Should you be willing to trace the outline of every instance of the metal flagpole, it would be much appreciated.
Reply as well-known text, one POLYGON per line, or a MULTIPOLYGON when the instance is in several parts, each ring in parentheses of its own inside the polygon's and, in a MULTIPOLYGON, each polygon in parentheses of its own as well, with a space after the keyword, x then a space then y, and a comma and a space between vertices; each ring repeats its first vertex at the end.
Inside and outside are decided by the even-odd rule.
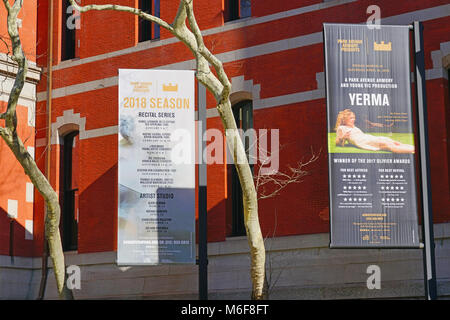
POLYGON ((198 157, 199 161, 198 172, 198 185, 199 189, 198 200, 198 228, 199 232, 198 243, 198 254, 199 276, 199 300, 208 300, 208 280, 207 273, 208 275, 207 267, 208 263, 207 250, 207 165, 204 161, 203 156, 203 152, 206 148, 206 142, 203 138, 206 131, 206 89, 202 84, 198 83, 198 124, 199 128, 198 133, 198 157))
POLYGON ((414 37, 415 61, 416 102, 419 130, 420 166, 422 198, 422 234, 424 245, 423 251, 424 259, 424 270, 425 292, 427 300, 435 300, 437 297, 436 274, 435 267, 434 239, 432 213, 432 207, 429 160, 428 129, 427 119, 426 87, 424 56, 423 27, 421 22, 415 21, 413 25, 414 37))

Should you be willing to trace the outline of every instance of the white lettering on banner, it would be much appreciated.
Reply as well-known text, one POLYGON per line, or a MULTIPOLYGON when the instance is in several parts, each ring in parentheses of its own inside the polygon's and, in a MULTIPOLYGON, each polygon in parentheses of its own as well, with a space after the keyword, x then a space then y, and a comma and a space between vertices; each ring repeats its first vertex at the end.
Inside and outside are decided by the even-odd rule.
POLYGON ((356 105, 357 106, 388 106, 390 105, 388 95, 386 94, 382 94, 356 93, 348 93, 350 100, 352 106, 356 105))

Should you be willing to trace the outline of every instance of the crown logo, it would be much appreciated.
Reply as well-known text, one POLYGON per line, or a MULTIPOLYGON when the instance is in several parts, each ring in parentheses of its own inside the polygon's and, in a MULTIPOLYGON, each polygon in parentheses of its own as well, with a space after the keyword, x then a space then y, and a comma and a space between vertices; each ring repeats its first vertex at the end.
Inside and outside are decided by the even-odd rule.
POLYGON ((392 51, 392 43, 390 42, 386 44, 385 45, 384 41, 380 41, 382 42, 379 44, 376 42, 374 42, 374 50, 377 51, 392 51))
POLYGON ((164 84, 163 84, 162 88, 163 86, 163 91, 168 92, 177 92, 178 90, 178 84, 174 85, 173 86, 170 82, 168 85, 164 84))

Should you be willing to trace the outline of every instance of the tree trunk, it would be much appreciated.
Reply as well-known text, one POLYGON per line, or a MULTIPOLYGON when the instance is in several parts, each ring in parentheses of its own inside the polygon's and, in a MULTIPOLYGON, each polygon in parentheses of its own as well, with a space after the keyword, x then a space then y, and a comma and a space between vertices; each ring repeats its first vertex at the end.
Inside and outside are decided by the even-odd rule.
POLYGON ((34 185, 43 197, 46 203, 47 210, 45 218, 45 233, 48 244, 50 256, 52 260, 58 292, 61 298, 71 298, 71 292, 65 287, 65 271, 64 256, 62 248, 59 229, 60 215, 60 209, 58 196, 25 148, 22 142, 17 135, 4 132, 2 137, 17 159, 34 185))
POLYGON ((59 231, 60 211, 59 201, 57 195, 24 146, 17 134, 17 118, 16 109, 19 98, 25 83, 26 75, 28 68, 27 61, 22 48, 17 25, 17 17, 22 7, 23 0, 16 0, 12 6, 8 0, 3 0, 4 5, 8 13, 7 22, 9 36, 11 40, 12 52, 12 58, 18 65, 18 69, 13 86, 11 90, 6 111, 0 115, 0 119, 5 119, 5 127, 0 127, 0 135, 11 150, 21 165, 33 184, 43 197, 46 203, 48 209, 45 219, 45 232, 49 247, 50 255, 54 266, 55 278, 57 283, 58 293, 61 298, 69 298, 72 296, 65 287, 65 271, 64 258, 59 231))
POLYGON ((230 100, 223 104, 219 104, 217 108, 221 117, 226 133, 226 140, 233 158, 240 182, 243 195, 244 223, 250 250, 251 264, 252 294, 252 299, 259 300, 267 298, 265 291, 265 250, 264 241, 260 227, 258 213, 258 201, 252 172, 248 163, 245 150, 232 112, 230 100))

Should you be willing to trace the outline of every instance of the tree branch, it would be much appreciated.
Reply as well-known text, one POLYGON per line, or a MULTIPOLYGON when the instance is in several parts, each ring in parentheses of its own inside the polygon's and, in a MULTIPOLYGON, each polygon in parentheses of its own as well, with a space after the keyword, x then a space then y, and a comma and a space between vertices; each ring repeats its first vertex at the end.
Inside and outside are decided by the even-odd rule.
POLYGON ((18 69, 14 84, 11 90, 9 98, 6 112, 0 116, 1 119, 5 119, 5 124, 11 131, 15 132, 17 125, 17 121, 16 108, 20 94, 23 88, 28 67, 27 61, 23 52, 20 40, 17 24, 17 17, 20 11, 23 1, 24 0, 16 0, 12 8, 7 0, 3 0, 8 13, 7 24, 8 33, 11 40, 12 50, 12 55, 11 59, 15 61, 18 65, 18 69))
POLYGON ((100 5, 94 4, 82 6, 78 5, 74 0, 69 0, 74 9, 80 12, 85 12, 93 10, 100 11, 109 10, 125 12, 131 13, 136 15, 142 18, 156 23, 170 31, 173 31, 173 27, 165 21, 157 17, 142 11, 141 9, 125 6, 113 4, 100 5))
MULTIPOLYGON (((263 199, 272 198, 276 196, 284 189, 289 185, 295 183, 301 183, 304 177, 310 173, 303 168, 314 162, 319 158, 321 151, 316 154, 312 149, 310 158, 305 162, 301 160, 297 162, 297 166, 293 168, 289 166, 289 173, 278 171, 270 175, 261 173, 261 170, 259 170, 255 178, 255 186, 258 193, 258 199, 263 199), (267 185, 272 185, 271 191, 267 191, 267 185)), ((268 162, 271 157, 267 156, 261 163, 260 167, 263 167, 268 164, 268 162)))
POLYGON ((8 0, 3 0, 5 7, 9 13, 9 10, 10 12, 11 7, 8 0))
POLYGON ((222 62, 214 56, 204 44, 203 37, 196 21, 193 10, 193 0, 184 0, 186 8, 188 21, 196 40, 198 48, 198 53, 202 55, 214 68, 217 72, 218 78, 223 87, 220 91, 221 93, 220 100, 224 100, 228 99, 231 91, 231 85, 225 72, 223 66, 222 62))
POLYGON ((105 10, 109 10, 127 12, 138 16, 144 19, 158 24, 169 31, 189 48, 195 57, 197 64, 197 77, 201 83, 207 87, 215 96, 218 102, 228 99, 231 89, 231 85, 223 68, 221 61, 214 56, 204 45, 201 33, 195 20, 193 12, 192 0, 181 0, 176 16, 172 24, 169 24, 165 21, 157 17, 144 12, 139 9, 131 7, 113 4, 99 5, 93 4, 82 6, 78 5, 74 0, 70 0, 71 5, 79 12, 85 12, 93 10, 101 11, 105 10), (214 67, 218 75, 219 80, 212 74, 209 68, 209 63, 214 67), (189 18, 189 23, 193 31, 189 30, 186 25, 186 18, 189 18))

